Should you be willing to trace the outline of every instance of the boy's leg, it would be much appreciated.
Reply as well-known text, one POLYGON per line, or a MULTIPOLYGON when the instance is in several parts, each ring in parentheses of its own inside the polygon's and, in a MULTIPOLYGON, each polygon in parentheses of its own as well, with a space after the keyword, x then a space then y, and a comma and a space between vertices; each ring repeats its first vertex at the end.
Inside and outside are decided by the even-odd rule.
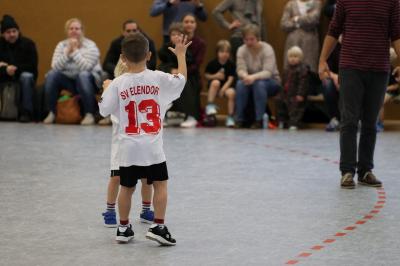
POLYGON ((305 109, 305 105, 304 101, 302 102, 291 101, 288 106, 289 112, 289 126, 292 126, 299 127, 299 125, 303 117, 305 109))
POLYGON ((116 241, 120 242, 125 243, 132 239, 134 236, 134 232, 133 232, 131 224, 129 222, 129 214, 131 207, 132 195, 135 189, 135 187, 126 187, 122 185, 121 184, 120 194, 119 192, 118 201, 118 205, 120 221, 120 225, 119 225, 117 230, 116 241))
POLYGON ((121 186, 121 187, 118 199, 118 205, 120 221, 122 225, 127 224, 128 224, 129 220, 129 215, 131 207, 132 197, 133 192, 135 191, 135 187, 129 187, 121 186))
POLYGON ((208 94, 208 103, 206 107, 206 115, 215 115, 217 112, 216 105, 215 107, 214 101, 219 89, 220 89, 221 85, 221 82, 218 80, 213 80, 210 82, 210 86, 208 94))
POLYGON ((225 95, 228 99, 228 114, 229 116, 233 116, 234 112, 235 102, 235 96, 236 94, 234 89, 232 88, 230 88, 225 91, 225 95))
POLYGON ((221 82, 218 80, 212 80, 210 83, 210 85, 208 95, 208 103, 213 103, 218 92, 221 86, 221 82))
POLYGON ((154 194, 153 198, 154 210, 155 217, 154 221, 155 223, 159 222, 159 224, 163 224, 165 216, 167 203, 167 181, 155 181, 153 182, 154 190, 154 194))
POLYGON ((153 201, 155 214, 154 223, 149 229, 149 230, 145 236, 149 239, 157 242, 161 245, 171 246, 176 244, 176 240, 172 238, 172 237, 164 223, 165 216, 167 203, 167 180, 163 181, 153 181, 154 193, 153 201))
POLYGON ((141 189, 142 205, 142 210, 140 214, 140 218, 141 222, 148 223, 152 223, 154 219, 154 213, 151 209, 152 193, 152 186, 147 184, 147 179, 143 178, 141 180, 142 185, 141 189))
POLYGON ((116 200, 118 195, 119 189, 120 177, 118 176, 113 176, 113 174, 110 178, 108 185, 107 192, 107 207, 106 212, 102 213, 102 214, 104 218, 104 226, 112 228, 117 226, 117 223, 115 210, 116 200))

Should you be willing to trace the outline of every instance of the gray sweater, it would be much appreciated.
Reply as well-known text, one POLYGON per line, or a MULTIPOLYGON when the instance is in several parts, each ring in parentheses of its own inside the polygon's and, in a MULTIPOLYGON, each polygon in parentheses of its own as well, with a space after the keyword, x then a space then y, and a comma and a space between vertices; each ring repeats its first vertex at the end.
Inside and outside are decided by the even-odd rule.
MULTIPOLYGON (((230 11, 232 19, 240 21, 242 26, 250 24, 254 24, 260 27, 262 39, 265 39, 265 29, 262 16, 263 8, 263 0, 251 0, 247 1, 239 0, 223 0, 213 11, 212 13, 218 24, 220 24, 224 29, 229 29, 230 22, 227 21, 224 16, 224 12, 230 11)), ((237 28, 232 31, 232 37, 241 37, 241 28, 237 28)))
POLYGON ((239 78, 242 79, 246 74, 253 75, 258 79, 268 79, 270 78, 276 81, 280 84, 281 78, 280 80, 279 72, 277 67, 275 54, 272 46, 265 42, 260 41, 261 47, 257 54, 252 54, 246 45, 242 45, 237 52, 237 73, 239 78))
POLYGON ((100 56, 99 50, 95 43, 87 38, 83 38, 81 47, 77 50, 68 56, 66 52, 68 44, 68 40, 64 40, 58 43, 54 52, 51 65, 52 69, 60 71, 70 78, 75 78, 80 72, 85 71, 91 72, 97 78, 102 69, 99 62, 100 56))

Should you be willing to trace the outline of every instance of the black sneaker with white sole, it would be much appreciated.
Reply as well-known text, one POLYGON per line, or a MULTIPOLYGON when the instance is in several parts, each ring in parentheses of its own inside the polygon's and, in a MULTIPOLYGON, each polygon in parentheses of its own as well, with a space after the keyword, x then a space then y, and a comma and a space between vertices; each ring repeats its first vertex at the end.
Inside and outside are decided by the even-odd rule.
POLYGON ((169 232, 167 226, 155 225, 151 227, 150 227, 146 235, 146 238, 158 242, 160 245, 165 246, 172 246, 176 245, 176 241, 171 235, 169 232))
POLYGON ((134 233, 132 229, 132 225, 130 224, 128 225, 119 225, 117 230, 116 241, 120 242, 121 243, 126 243, 130 241, 134 236, 134 233))

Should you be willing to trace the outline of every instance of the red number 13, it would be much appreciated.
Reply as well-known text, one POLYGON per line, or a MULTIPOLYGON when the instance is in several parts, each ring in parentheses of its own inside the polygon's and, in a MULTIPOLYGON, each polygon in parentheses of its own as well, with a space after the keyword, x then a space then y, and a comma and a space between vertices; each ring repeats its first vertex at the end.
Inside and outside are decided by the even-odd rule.
POLYGON ((125 106, 125 110, 128 114, 129 125, 125 128, 125 132, 129 135, 135 135, 140 133, 141 128, 145 133, 150 134, 158 134, 161 128, 160 108, 156 101, 152 99, 147 99, 149 100, 144 100, 139 103, 138 108, 139 112, 146 113, 146 122, 140 124, 140 128, 137 113, 137 105, 135 101, 130 101, 128 105, 125 106))

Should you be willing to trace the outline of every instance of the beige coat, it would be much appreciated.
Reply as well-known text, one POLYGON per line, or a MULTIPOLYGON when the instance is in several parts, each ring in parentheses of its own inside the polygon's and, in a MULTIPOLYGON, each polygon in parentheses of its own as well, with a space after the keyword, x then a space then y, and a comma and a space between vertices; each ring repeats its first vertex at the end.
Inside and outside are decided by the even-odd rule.
POLYGON ((321 4, 320 0, 310 0, 311 8, 305 16, 301 16, 297 0, 289 0, 285 7, 281 21, 281 28, 288 33, 285 45, 284 60, 284 66, 286 69, 287 63, 287 57, 286 53, 288 49, 295 45, 299 46, 303 50, 304 56, 304 62, 311 67, 311 71, 317 72, 318 66, 318 60, 320 48, 318 29, 320 18, 321 8, 321 4), (296 23, 293 18, 297 16, 299 17, 296 23))

